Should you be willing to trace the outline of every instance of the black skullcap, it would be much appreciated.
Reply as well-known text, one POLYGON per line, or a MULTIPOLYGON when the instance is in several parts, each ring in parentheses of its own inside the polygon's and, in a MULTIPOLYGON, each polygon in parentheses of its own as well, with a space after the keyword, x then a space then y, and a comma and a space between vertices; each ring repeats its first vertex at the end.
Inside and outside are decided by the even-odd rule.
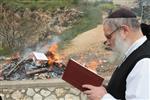
POLYGON ((107 18, 136 18, 136 15, 130 10, 126 8, 121 8, 111 13, 107 18))

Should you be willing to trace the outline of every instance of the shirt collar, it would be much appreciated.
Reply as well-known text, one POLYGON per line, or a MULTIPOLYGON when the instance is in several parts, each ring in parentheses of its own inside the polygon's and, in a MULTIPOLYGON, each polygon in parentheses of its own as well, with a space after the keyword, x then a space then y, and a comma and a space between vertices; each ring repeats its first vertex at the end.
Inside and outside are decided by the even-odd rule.
POLYGON ((133 43, 129 48, 125 54, 126 58, 127 57, 135 50, 139 47, 147 40, 146 36, 144 36, 142 37, 133 43))

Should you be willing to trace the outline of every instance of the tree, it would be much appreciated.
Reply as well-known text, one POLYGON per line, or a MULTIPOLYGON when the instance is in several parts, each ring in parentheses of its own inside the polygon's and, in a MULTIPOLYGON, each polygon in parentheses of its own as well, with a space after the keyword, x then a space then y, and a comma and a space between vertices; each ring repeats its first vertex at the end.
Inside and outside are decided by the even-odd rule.
POLYGON ((26 9, 23 11, 13 11, 6 6, 2 4, 0 6, 0 36, 2 44, 2 48, 4 48, 13 52, 17 50, 21 50, 25 48, 26 47, 30 46, 37 42, 39 42, 39 38, 44 39, 43 37, 44 35, 42 34, 46 34, 48 30, 47 31, 48 26, 47 26, 49 22, 50 18, 48 15, 40 10, 38 11, 31 11, 30 9, 26 9))
POLYGON ((139 13, 141 20, 141 22, 150 23, 150 1, 148 0, 138 0, 138 6, 140 14, 139 13))
POLYGON ((4 5, 1 5, 0 14, 1 14, 0 17, 1 18, 0 25, 1 29, 0 27, 0 36, 2 39, 2 44, 3 48, 12 49, 20 48, 21 46, 22 44, 23 46, 21 39, 22 41, 21 37, 22 39, 22 34, 18 34, 17 28, 19 27, 18 22, 18 20, 14 14, 9 10, 4 9, 3 6, 4 5))

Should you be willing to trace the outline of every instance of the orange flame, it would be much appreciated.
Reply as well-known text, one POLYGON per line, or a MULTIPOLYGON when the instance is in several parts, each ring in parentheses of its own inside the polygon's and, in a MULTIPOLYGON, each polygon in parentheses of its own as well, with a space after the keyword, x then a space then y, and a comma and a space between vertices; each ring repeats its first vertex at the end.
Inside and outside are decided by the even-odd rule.
POLYGON ((98 62, 96 61, 92 61, 88 64, 88 68, 89 68, 94 71, 96 71, 97 65, 98 67, 98 62))
POLYGON ((48 64, 52 64, 56 61, 58 61, 60 59, 59 54, 57 54, 58 45, 56 44, 52 44, 47 53, 48 60, 48 64))
POLYGON ((96 72, 97 67, 100 65, 102 65, 102 60, 96 61, 98 60, 94 60, 90 62, 87 66, 88 68, 96 72))
POLYGON ((50 48, 49 47, 49 52, 54 53, 56 53, 58 48, 58 45, 56 44, 52 44, 50 48))

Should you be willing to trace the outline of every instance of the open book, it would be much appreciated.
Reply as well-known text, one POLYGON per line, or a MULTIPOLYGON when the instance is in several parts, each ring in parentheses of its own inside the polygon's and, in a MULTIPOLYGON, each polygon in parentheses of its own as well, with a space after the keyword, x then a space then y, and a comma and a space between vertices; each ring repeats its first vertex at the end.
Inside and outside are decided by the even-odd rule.
POLYGON ((74 60, 72 59, 71 58, 68 62, 67 66, 63 75, 62 78, 64 80, 72 85, 77 88, 81 91, 83 91, 87 90, 86 88, 82 88, 83 83, 84 84, 88 84, 96 86, 101 86, 104 79, 104 78, 101 77, 95 73, 85 67, 74 60))

